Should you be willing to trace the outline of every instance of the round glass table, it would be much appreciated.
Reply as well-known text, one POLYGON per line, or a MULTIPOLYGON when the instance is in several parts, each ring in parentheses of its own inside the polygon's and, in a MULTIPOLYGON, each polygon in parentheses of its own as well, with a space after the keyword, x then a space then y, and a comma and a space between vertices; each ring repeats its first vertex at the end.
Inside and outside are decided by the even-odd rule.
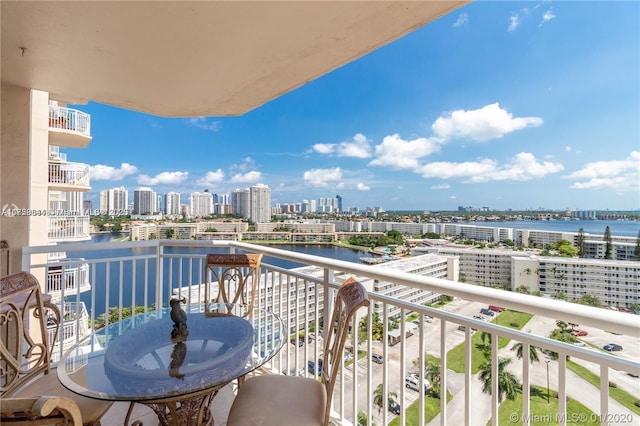
MULTIPOLYGON (((103 327, 80 341, 65 353, 58 365, 57 372, 60 382, 71 391, 91 398, 114 401, 129 401, 145 404, 154 409, 162 425, 209 425, 214 421, 209 406, 218 390, 236 378, 240 378, 266 363, 281 349, 286 338, 284 323, 278 316, 267 310, 249 309, 244 305, 224 304, 189 304, 184 307, 183 317, 178 323, 171 318, 171 308, 149 311, 103 327)), ((131 408, 124 423, 129 423, 131 408)))

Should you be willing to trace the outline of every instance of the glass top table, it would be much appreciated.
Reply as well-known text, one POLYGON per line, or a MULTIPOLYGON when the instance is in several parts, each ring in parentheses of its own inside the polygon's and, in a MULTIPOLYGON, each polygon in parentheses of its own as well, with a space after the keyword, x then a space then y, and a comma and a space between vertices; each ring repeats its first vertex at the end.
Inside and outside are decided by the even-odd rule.
POLYGON ((249 309, 244 305, 215 304, 190 304, 183 307, 186 317, 186 331, 175 332, 170 308, 145 312, 104 327, 80 341, 64 354, 58 365, 57 372, 60 382, 71 391, 95 399, 138 402, 148 405, 158 414, 161 424, 211 424, 210 402, 220 388, 237 378, 242 377, 266 363, 281 349, 286 338, 284 323, 278 316, 267 310, 249 309))

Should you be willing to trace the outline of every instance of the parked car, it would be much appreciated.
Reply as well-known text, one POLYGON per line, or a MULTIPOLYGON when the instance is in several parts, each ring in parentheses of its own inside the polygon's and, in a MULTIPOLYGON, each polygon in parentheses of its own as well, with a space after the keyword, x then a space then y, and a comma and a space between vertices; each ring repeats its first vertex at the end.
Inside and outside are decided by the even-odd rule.
POLYGON ((494 316, 495 314, 495 312, 491 310, 486 308, 482 308, 481 310, 480 308, 480 313, 486 315, 490 316, 494 316))
POLYGON ((623 347, 617 344, 611 343, 604 346, 603 347, 604 350, 607 351, 622 351, 623 347))
POLYGON ((304 368, 301 368, 296 371, 296 369, 290 369, 289 371, 285 370, 282 371, 283 376, 284 375, 296 376, 302 376, 302 378, 305 374, 305 372, 304 368))
POLYGON ((391 398, 389 398, 388 401, 388 410, 392 413, 396 415, 400 415, 401 409, 401 408, 398 402, 391 398))
POLYGON ((431 323, 433 321, 433 317, 429 316, 430 315, 425 315, 424 317, 424 321, 428 323, 431 323))
POLYGON ((372 353, 371 356, 372 361, 375 363, 379 364, 383 364, 384 360, 382 355, 376 353, 372 353))
POLYGON ((299 336, 296 340, 296 338, 292 338, 290 341, 290 343, 299 346, 297 347, 302 347, 304 344, 304 337, 299 336))
MULTIPOLYGON (((459 325, 457 330, 464 331, 466 330, 466 326, 462 325, 459 325)), ((471 328, 471 332, 473 333, 474 332, 478 330, 475 328, 471 328)))
MULTIPOLYGON (((405 377, 405 386, 410 389, 417 391, 421 390, 420 389, 420 383, 419 376, 416 374, 410 374, 405 377)), ((427 393, 430 387, 430 382, 429 384, 428 380, 424 379, 423 385, 424 393, 427 393)))
MULTIPOLYGON (((308 371, 312 374, 316 374, 314 361, 309 360, 308 363, 308 371)), ((322 373, 322 370, 323 362, 321 358, 319 358, 318 361, 318 369, 317 374, 319 377, 322 373)))
POLYGON ((489 310, 500 313, 500 312, 504 311, 504 308, 493 305, 489 305, 488 308, 489 310))
POLYGON ((574 336, 580 337, 583 337, 588 335, 588 332, 584 330, 575 330, 570 333, 574 336))
POLYGON ((477 315, 473 315, 473 318, 476 319, 484 321, 488 321, 487 320, 484 316, 476 314, 477 315))

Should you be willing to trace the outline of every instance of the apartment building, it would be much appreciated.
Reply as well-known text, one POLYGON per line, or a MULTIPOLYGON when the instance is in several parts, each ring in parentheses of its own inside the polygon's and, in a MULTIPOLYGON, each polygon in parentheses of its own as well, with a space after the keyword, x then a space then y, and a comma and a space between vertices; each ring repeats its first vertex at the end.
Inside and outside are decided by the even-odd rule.
POLYGON ((150 188, 146 187, 140 187, 135 189, 134 189, 133 212, 134 215, 153 215, 159 211, 157 203, 157 193, 150 188))
POLYGON ((181 214, 180 207, 181 207, 180 200, 180 194, 176 192, 169 192, 164 195, 164 211, 165 215, 170 216, 177 216, 181 214))
POLYGON ((190 194, 190 209, 192 217, 205 217, 210 216, 213 212, 213 197, 211 193, 207 192, 195 192, 190 194))
POLYGON ((540 291, 544 295, 552 297, 559 291, 569 300, 576 300, 587 294, 598 297, 603 304, 618 307, 628 307, 632 304, 640 304, 640 262, 630 261, 589 259, 541 256, 511 250, 481 249, 450 246, 425 247, 414 247, 411 254, 432 253, 459 257, 459 269, 461 281, 484 286, 498 286, 514 290, 521 286, 527 287, 530 292, 540 291))
POLYGON ((254 223, 266 223, 271 221, 271 190, 267 185, 261 184, 257 184, 249 188, 249 220, 254 223))
POLYGON ((454 223, 442 223, 439 228, 438 233, 449 237, 457 237, 487 242, 501 242, 507 240, 505 239, 513 240, 513 229, 509 228, 493 227, 488 227, 473 225, 469 225, 454 223))

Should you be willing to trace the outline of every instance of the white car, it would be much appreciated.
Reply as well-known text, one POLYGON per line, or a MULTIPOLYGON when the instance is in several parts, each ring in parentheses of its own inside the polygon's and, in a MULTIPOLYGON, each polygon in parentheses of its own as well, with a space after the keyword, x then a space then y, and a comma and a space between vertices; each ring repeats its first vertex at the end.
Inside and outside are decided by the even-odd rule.
MULTIPOLYGON (((405 386, 410 389, 417 391, 421 390, 420 389, 420 383, 419 376, 416 374, 410 374, 405 377, 405 386)), ((427 393, 430 388, 430 383, 425 378, 424 381, 423 385, 425 394, 427 393)))

